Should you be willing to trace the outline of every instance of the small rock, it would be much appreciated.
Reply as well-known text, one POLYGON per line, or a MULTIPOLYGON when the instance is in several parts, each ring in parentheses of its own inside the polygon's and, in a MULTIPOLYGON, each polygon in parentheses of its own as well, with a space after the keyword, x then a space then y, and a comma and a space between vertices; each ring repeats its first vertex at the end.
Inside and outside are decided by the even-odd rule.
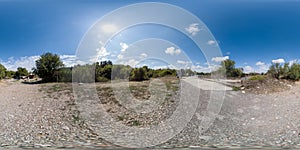
POLYGON ((199 136, 199 139, 203 140, 208 141, 213 137, 209 136, 199 136))
POLYGON ((255 120, 255 118, 251 118, 251 120, 255 120))
POLYGON ((66 130, 70 130, 69 127, 65 126, 63 126, 62 129, 66 130))
POLYGON ((243 91, 241 92, 244 94, 247 92, 243 91))

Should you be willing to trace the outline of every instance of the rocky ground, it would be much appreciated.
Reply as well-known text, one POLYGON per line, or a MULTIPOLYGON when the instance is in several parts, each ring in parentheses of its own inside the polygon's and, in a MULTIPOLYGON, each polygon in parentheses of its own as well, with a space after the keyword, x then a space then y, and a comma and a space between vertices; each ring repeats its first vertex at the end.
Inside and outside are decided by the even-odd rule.
MULTIPOLYGON (((300 103, 299 99, 300 84, 291 84, 290 88, 280 92, 263 92, 257 95, 253 92, 231 91, 226 91, 225 98, 220 112, 209 129, 203 132, 199 132, 199 123, 206 120, 202 116, 205 112, 211 91, 201 90, 200 100, 195 114, 185 128, 178 134, 164 143, 153 148, 239 148, 296 148, 300 147, 300 126, 299 111, 300 103)), ((42 147, 53 148, 121 148, 105 140, 100 133, 94 130, 94 125, 82 118, 80 109, 77 102, 74 98, 71 84, 62 83, 40 84, 25 84, 18 81, 0 81, 0 109, 1 113, 0 130, 0 146, 6 148, 38 148, 42 147)), ((176 79, 166 79, 161 82, 166 84, 166 98, 155 111, 148 113, 137 114, 126 108, 113 98, 113 91, 109 84, 97 83, 96 88, 101 104, 105 105, 105 110, 118 122, 130 127, 135 127, 139 128, 158 124, 172 114, 179 103, 178 99, 180 86, 176 79)), ((148 82, 140 82, 138 83, 131 83, 130 90, 135 98, 144 101, 150 98, 151 92, 147 90, 148 82)), ((192 95, 196 88, 191 86, 189 90, 192 95)))
POLYGON ((294 84, 294 82, 293 81, 285 80, 284 79, 280 80, 267 76, 259 76, 264 78, 260 79, 261 80, 250 80, 242 81, 241 85, 243 91, 258 94, 267 94, 279 92, 283 92, 289 90, 294 84))

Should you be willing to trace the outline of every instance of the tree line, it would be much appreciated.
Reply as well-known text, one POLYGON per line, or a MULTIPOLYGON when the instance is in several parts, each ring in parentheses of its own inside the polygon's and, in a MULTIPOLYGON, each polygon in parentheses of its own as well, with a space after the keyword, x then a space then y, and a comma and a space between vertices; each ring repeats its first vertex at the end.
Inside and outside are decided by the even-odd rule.
POLYGON ((110 61, 104 61, 98 62, 91 64, 80 65, 76 65, 72 67, 65 67, 63 63, 60 59, 58 55, 50 53, 44 53, 36 62, 36 67, 33 72, 34 73, 43 79, 44 82, 73 82, 71 81, 78 82, 105 82, 110 80, 119 79, 128 79, 131 81, 140 81, 147 80, 151 78, 161 77, 168 76, 176 76, 177 73, 175 69, 157 69, 157 70, 149 68, 145 66, 138 68, 132 68, 131 66, 127 65, 114 64, 110 61))
MULTIPOLYGON (((56 54, 48 53, 44 53, 36 62, 36 66, 33 70, 33 73, 43 79, 43 82, 73 82, 71 81, 80 82, 105 82, 110 80, 121 79, 127 79, 131 81, 141 81, 159 77, 170 76, 198 75, 209 76, 212 74, 210 73, 206 73, 193 71, 190 69, 182 69, 179 71, 172 69, 167 68, 165 69, 153 69, 146 66, 135 68, 128 65, 114 64, 110 61, 103 61, 91 64, 80 65, 76 65, 72 67, 65 67, 59 56, 56 54)), ((286 79, 295 81, 300 79, 300 64, 296 62, 292 64, 287 63, 283 64, 275 63, 272 64, 266 74, 278 79, 286 79)), ((231 78, 238 78, 243 77, 247 75, 255 75, 259 73, 250 73, 248 74, 244 73, 243 68, 235 68, 235 61, 228 59, 221 62, 221 67, 212 73, 220 73, 225 74, 226 77, 231 78)), ((0 79, 7 78, 14 78, 18 79, 23 76, 27 76, 30 74, 26 69, 21 67, 17 68, 17 71, 13 71, 7 70, 4 66, 0 64, 0 79)))
POLYGON ((13 78, 18 79, 22 77, 23 76, 28 76, 29 74, 29 73, 26 68, 19 67, 18 66, 17 71, 15 71, 7 70, 1 63, 0 66, 0 79, 9 78, 13 78))

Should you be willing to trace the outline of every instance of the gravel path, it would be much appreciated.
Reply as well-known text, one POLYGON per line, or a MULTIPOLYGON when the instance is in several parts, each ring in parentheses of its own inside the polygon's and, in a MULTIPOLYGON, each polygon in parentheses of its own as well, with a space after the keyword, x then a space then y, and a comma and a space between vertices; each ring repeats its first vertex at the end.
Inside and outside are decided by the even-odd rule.
POLYGON ((22 148, 45 148, 49 147, 60 148, 72 148, 80 146, 85 146, 87 147, 93 143, 95 147, 98 146, 105 147, 103 140, 99 139, 96 134, 91 131, 86 127, 81 125, 80 122, 75 122, 73 117, 76 117, 76 109, 71 96, 68 91, 63 91, 50 93, 46 93, 40 89, 46 88, 42 86, 53 87, 55 84, 40 85, 36 84, 24 84, 17 81, 9 81, 7 82, 2 82, 0 88, 0 110, 1 114, 0 123, 0 146, 7 148, 12 147, 13 149, 17 147, 22 148))
MULTIPOLYGON (((201 116, 206 113, 210 91, 206 90, 196 89, 201 91, 200 99, 197 111, 192 119, 182 131, 174 137, 163 144, 157 146, 154 148, 172 148, 176 147, 193 148, 226 148, 230 147, 263 148, 267 147, 276 148, 296 148, 300 147, 300 114, 299 110, 300 106, 300 85, 295 85, 288 91, 265 95, 258 95, 236 91, 226 91, 224 102, 221 110, 213 124, 208 130, 203 133, 199 132, 199 125, 201 121, 206 121, 201 116)), ((38 148, 42 147, 57 148, 73 148, 77 147, 94 148, 117 148, 104 140, 86 124, 79 120, 79 113, 72 95, 70 94, 72 89, 60 90, 53 92, 41 91, 45 86, 52 87, 54 91, 59 87, 55 87, 56 83, 43 85, 31 84, 24 84, 17 82, 0 82, 0 109, 1 113, 0 118, 0 146, 7 148, 13 147, 30 148, 38 148)), ((190 85, 190 91, 195 91, 195 87, 190 85)), ((58 84, 61 85, 71 87, 67 84, 58 84)))

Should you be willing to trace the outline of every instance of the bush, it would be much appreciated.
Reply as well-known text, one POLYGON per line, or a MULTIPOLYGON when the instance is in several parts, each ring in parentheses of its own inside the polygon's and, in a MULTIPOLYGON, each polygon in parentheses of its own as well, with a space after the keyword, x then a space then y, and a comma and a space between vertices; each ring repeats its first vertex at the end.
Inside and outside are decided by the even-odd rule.
POLYGON ((146 70, 143 68, 136 68, 132 70, 130 78, 131 81, 140 81, 147 80, 148 78, 146 70))
POLYGON ((0 66, 0 79, 3 79, 5 77, 6 73, 6 69, 1 63, 0 66))
POLYGON ((56 73, 59 82, 72 82, 72 68, 63 68, 59 69, 56 73))
POLYGON ((300 78, 300 64, 298 64, 294 63, 290 68, 290 72, 289 77, 291 80, 299 80, 300 78))
POLYGON ((110 80, 104 77, 98 76, 100 77, 96 77, 96 82, 108 82, 110 80))
POLYGON ((29 74, 26 68, 18 67, 16 73, 15 74, 16 78, 20 78, 22 76, 28 76, 29 74))
POLYGON ((296 63, 293 63, 290 67, 288 63, 285 63, 284 66, 281 65, 277 63, 271 65, 269 70, 268 73, 269 74, 273 77, 279 79, 286 79, 293 80, 295 81, 300 79, 300 64, 296 63))

